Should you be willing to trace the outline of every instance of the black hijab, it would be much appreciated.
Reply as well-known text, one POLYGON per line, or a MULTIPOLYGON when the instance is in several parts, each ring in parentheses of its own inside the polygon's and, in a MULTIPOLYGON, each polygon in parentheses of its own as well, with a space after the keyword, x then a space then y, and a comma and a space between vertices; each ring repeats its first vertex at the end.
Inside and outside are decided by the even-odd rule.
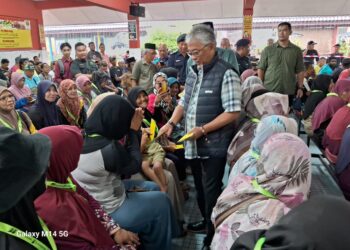
MULTIPOLYGON (((45 191, 45 172, 48 165, 51 149, 51 145, 50 141, 46 136, 38 134, 26 136, 6 128, 0 128, 0 174, 1 178, 0 185, 0 221, 15 227, 23 231, 33 232, 37 232, 41 233, 43 230, 38 219, 38 216, 34 207, 34 200, 45 191)), ((10 244, 12 248, 15 245, 23 245, 22 241, 7 235, 1 235, 0 240, 0 246, 10 244)), ((46 237, 39 237, 39 240, 49 247, 46 237)))
POLYGON ((322 74, 323 75, 318 75, 314 82, 313 81, 312 90, 313 91, 311 94, 307 99, 305 103, 305 107, 303 115, 303 119, 307 119, 314 111, 317 105, 325 98, 329 91, 329 87, 331 83, 331 76, 322 74))
MULTIPOLYGON (((143 92, 144 93, 147 95, 147 93, 143 88, 139 87, 135 87, 131 89, 128 95, 128 100, 131 104, 132 106, 136 108, 138 107, 136 103, 137 97, 138 99, 139 94, 143 92)), ((151 121, 151 119, 157 120, 148 109, 145 109, 144 112, 144 119, 148 120, 146 121, 151 121)))
POLYGON ((265 237, 265 242, 260 250, 341 250, 348 249, 350 244, 350 238, 347 230, 350 226, 350 203, 343 198, 331 196, 318 196, 302 204, 281 218, 279 222, 267 230, 254 230, 243 234, 237 239, 230 250, 253 250, 256 244, 260 238, 265 237))
POLYGON ((128 101, 117 95, 111 95, 103 99, 96 107, 86 122, 85 126, 85 130, 86 136, 84 143, 83 153, 90 153, 102 148, 110 143, 111 141, 116 140, 116 141, 122 139, 129 131, 131 123, 132 118, 134 114, 135 110, 128 101), (94 133, 95 134, 101 135, 97 137, 93 137, 94 133))
POLYGON ((46 80, 40 82, 38 86, 37 101, 35 108, 39 109, 44 118, 44 126, 46 127, 51 126, 60 125, 59 119, 58 116, 58 109, 56 105, 56 102, 50 103, 45 99, 45 95, 47 91, 48 91, 50 87, 54 87, 57 90, 56 86, 50 81, 46 80))

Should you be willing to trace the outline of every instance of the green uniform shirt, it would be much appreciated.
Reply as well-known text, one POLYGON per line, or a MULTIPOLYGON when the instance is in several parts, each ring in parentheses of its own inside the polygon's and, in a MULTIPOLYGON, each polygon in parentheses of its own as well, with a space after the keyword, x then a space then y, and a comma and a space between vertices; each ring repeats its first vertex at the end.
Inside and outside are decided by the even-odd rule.
POLYGON ((158 71, 156 67, 153 63, 148 64, 144 59, 141 60, 137 62, 136 62, 133 68, 132 75, 133 75, 133 79, 137 81, 139 86, 143 88, 144 90, 148 91, 152 89, 153 87, 153 77, 157 72, 158 71))
POLYGON ((290 42, 286 48, 282 47, 277 42, 270 46, 266 47, 262 52, 261 57, 258 68, 265 72, 264 80, 264 84, 266 88, 270 91, 277 92, 283 94, 293 95, 295 94, 297 82, 296 75, 304 70, 303 58, 301 49, 297 46, 290 42))

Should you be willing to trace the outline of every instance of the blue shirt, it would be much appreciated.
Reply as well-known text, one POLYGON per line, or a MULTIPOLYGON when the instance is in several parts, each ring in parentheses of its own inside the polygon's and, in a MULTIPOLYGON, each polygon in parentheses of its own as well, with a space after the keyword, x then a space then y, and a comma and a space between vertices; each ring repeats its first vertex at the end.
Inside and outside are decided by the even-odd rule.
POLYGON ((37 76, 33 76, 31 79, 25 75, 24 74, 25 81, 25 85, 29 87, 31 90, 32 94, 36 96, 37 94, 37 87, 40 82, 40 78, 37 76))
POLYGON ((333 74, 333 70, 331 68, 328 64, 325 64, 321 69, 319 72, 319 75, 323 74, 326 75, 331 75, 333 74))
POLYGON ((167 65, 168 67, 172 67, 177 69, 178 70, 179 82, 182 84, 184 84, 186 80, 186 72, 187 62, 189 58, 190 57, 186 54, 185 58, 179 51, 176 52, 171 54, 168 60, 167 65))

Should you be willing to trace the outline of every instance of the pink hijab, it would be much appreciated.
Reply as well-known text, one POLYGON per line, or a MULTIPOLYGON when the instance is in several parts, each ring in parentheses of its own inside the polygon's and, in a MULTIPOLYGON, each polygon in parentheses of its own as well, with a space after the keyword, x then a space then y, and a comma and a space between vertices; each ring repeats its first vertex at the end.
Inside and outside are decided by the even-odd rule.
POLYGON ((19 99, 31 96, 31 91, 28 86, 25 85, 21 88, 18 87, 18 82, 25 77, 24 76, 22 73, 14 72, 11 76, 11 85, 9 89, 8 90, 15 96, 16 100, 20 100, 19 99))

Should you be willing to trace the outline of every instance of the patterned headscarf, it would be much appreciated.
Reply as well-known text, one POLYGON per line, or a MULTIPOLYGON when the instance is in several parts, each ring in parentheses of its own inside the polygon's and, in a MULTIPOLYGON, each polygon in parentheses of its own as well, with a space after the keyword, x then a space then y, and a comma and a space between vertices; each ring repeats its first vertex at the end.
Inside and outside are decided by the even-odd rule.
POLYGON ((61 111, 64 116, 70 124, 71 125, 77 125, 75 120, 69 115, 68 110, 75 118, 79 118, 81 110, 83 107, 82 103, 79 96, 77 94, 76 98, 69 98, 67 94, 69 89, 74 85, 76 85, 76 83, 70 79, 66 79, 61 82, 59 88, 60 99, 58 100, 57 104, 61 111))
POLYGON ((242 233, 255 229, 266 229, 270 227, 292 208, 295 207, 307 199, 307 195, 309 191, 311 182, 311 156, 307 146, 300 138, 292 134, 286 133, 272 135, 264 145, 260 156, 257 162, 257 174, 255 178, 244 175, 240 175, 233 179, 225 189, 218 199, 212 214, 212 220, 216 228, 215 235, 212 244, 213 249, 230 249, 233 243, 242 233), (265 195, 257 189, 259 187, 265 191, 265 195), (266 192, 269 192, 273 198, 267 197, 266 192), (254 180, 257 184, 253 186, 254 180))
POLYGON ((257 159, 260 155, 264 144, 272 135, 285 132, 290 133, 297 135, 297 123, 294 119, 279 115, 272 115, 262 119, 258 125, 255 131, 255 137, 252 142, 250 146, 250 150, 245 153, 241 156, 232 169, 230 174, 229 183, 236 176, 239 174, 243 174, 251 176, 256 176, 256 171, 257 159))

